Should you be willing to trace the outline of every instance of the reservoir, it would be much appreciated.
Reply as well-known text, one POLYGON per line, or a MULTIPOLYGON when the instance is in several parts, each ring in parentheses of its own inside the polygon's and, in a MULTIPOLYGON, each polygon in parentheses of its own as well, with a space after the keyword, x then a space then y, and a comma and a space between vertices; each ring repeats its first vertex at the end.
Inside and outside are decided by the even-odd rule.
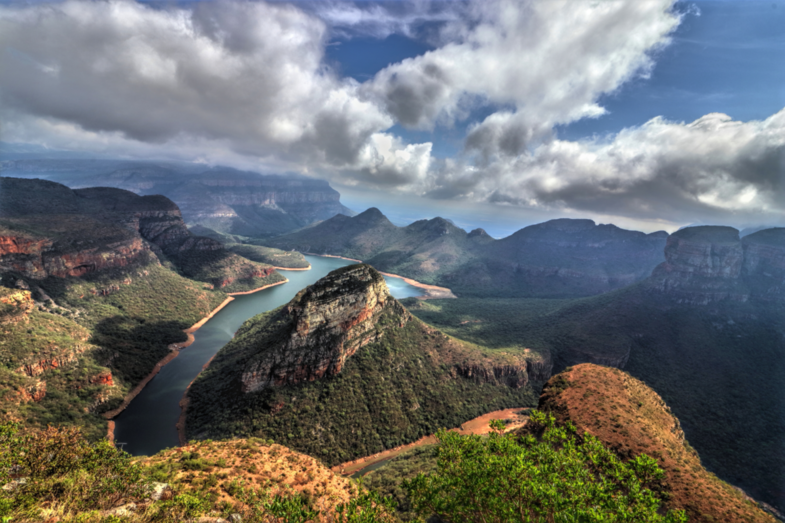
MULTIPOLYGON (((260 313, 268 311, 287 303, 302 289, 320 279, 333 270, 356 262, 337 258, 305 256, 312 268, 306 271, 281 271, 290 281, 252 294, 238 296, 194 333, 194 342, 166 365, 161 370, 115 420, 115 441, 132 455, 151 455, 163 449, 179 445, 175 425, 180 414, 179 402, 188 386, 214 354, 228 342, 244 321, 260 313)), ((422 295, 422 291, 400 279, 384 276, 391 293, 397 299, 422 295)))

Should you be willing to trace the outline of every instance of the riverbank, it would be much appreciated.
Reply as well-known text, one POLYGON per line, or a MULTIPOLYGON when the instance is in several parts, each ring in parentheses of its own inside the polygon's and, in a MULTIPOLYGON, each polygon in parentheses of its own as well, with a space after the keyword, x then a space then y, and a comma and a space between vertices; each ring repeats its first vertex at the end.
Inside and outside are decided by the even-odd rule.
POLYGON ((302 254, 307 255, 323 257, 340 259, 357 262, 358 263, 363 263, 363 261, 361 260, 344 257, 340 256, 325 254, 320 254, 303 252, 302 254))
POLYGON ((309 265, 308 267, 304 268, 293 268, 274 266, 270 266, 277 270, 294 271, 304 271, 311 270, 311 266, 309 265))
POLYGON ((406 283, 412 286, 425 290, 425 294, 415 298, 423 300, 430 299, 457 299, 457 295, 456 297, 449 288, 441 287, 433 285, 425 284, 416 281, 399 275, 378 271, 384 275, 390 277, 402 279, 406 283))
MULTIPOLYGON (((250 291, 234 293, 227 293, 228 297, 207 315, 189 328, 183 331, 187 336, 187 340, 183 342, 170 344, 168 347, 170 351, 163 359, 158 362, 148 375, 133 388, 124 398, 120 406, 115 409, 106 412, 101 415, 106 419, 110 420, 114 418, 127 408, 131 401, 136 398, 150 381, 160 372, 163 367, 177 357, 182 349, 186 348, 194 342, 194 333, 230 303, 234 300, 234 296, 251 294, 269 288, 286 283, 290 280, 286 279, 285 280, 257 288, 250 291)), ((107 439, 114 442, 114 422, 109 422, 107 429, 107 439)))
POLYGON ((215 356, 214 354, 202 367, 200 372, 187 386, 179 403, 181 411, 177 421, 175 425, 178 435, 179 446, 185 446, 187 443, 185 432, 185 422, 187 410, 189 403, 188 392, 191 386, 201 373, 208 368, 215 356))
MULTIPOLYGON (((410 285, 424 290, 425 292, 422 296, 418 296, 415 298, 424 300, 429 299, 450 299, 457 298, 451 290, 452 289, 422 283, 412 279, 395 274, 378 271, 384 275, 390 277, 401 279, 406 283, 410 285)), ((332 258, 342 259, 359 263, 365 263, 361 260, 355 259, 340 256, 324 254, 306 253, 302 253, 308 255, 332 258)))
MULTIPOLYGON (((489 424, 492 419, 507 421, 506 430, 512 430, 524 426, 528 418, 518 414, 525 407, 518 407, 490 412, 466 422, 450 431, 465 435, 473 434, 477 435, 488 434, 491 430, 489 424)), ((348 462, 332 467, 332 471, 345 475, 352 475, 374 464, 392 459, 405 452, 419 446, 438 443, 435 435, 429 435, 411 443, 386 450, 376 454, 348 462)))

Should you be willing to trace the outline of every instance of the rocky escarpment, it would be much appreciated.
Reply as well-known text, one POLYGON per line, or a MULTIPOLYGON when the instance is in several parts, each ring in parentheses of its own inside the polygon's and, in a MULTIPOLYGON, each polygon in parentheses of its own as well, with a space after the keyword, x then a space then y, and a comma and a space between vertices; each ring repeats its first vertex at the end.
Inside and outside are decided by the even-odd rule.
POLYGON ((542 384, 551 377, 553 365, 549 352, 543 350, 533 359, 519 358, 519 361, 503 363, 484 362, 466 363, 459 363, 454 365, 454 374, 466 378, 473 379, 478 382, 502 384, 514 388, 519 388, 527 385, 532 381, 542 384))
POLYGON ((140 196, 125 190, 104 187, 73 190, 53 182, 0 177, 2 188, 0 218, 4 218, 0 226, 0 272, 15 272, 32 279, 41 280, 48 277, 78 277, 105 270, 145 264, 166 260, 173 262, 186 276, 207 282, 218 288, 230 287, 229 291, 244 291, 284 279, 268 265, 253 262, 227 251, 221 243, 213 239, 195 236, 188 231, 177 206, 169 199, 160 195, 140 196))
POLYGON ((665 261, 654 270, 648 283, 649 287, 671 296, 681 303, 704 304, 725 300, 744 302, 752 298, 773 301, 782 301, 785 297, 785 228, 767 229, 740 239, 738 230, 730 227, 702 226, 682 229, 669 237, 665 250, 665 261))
POLYGON ((292 385, 335 375, 341 372, 348 358, 354 355, 359 348, 379 340, 390 325, 401 327, 410 319, 409 313, 390 295, 382 275, 367 265, 353 265, 337 271, 302 291, 284 308, 282 321, 289 323, 288 332, 279 346, 259 348, 263 351, 242 373, 242 387, 244 392, 253 392, 271 386, 292 385), (380 322, 383 312, 392 315, 397 319, 387 324, 380 322))
POLYGON ((762 301, 776 301, 785 304, 785 228, 772 228, 763 230, 747 236, 742 239, 742 245, 744 253, 744 261, 742 269, 742 275, 746 280, 750 288, 752 296, 762 301))
POLYGON ((202 224, 225 233, 240 234, 246 236, 280 234, 341 213, 348 215, 354 214, 340 203, 340 194, 325 181, 299 176, 264 175, 221 167, 208 168, 202 165, 104 160, 41 160, 4 161, 0 167, 5 176, 40 177, 59 182, 74 188, 92 187, 98 185, 129 190, 142 195, 162 194, 175 202, 189 225, 202 224))

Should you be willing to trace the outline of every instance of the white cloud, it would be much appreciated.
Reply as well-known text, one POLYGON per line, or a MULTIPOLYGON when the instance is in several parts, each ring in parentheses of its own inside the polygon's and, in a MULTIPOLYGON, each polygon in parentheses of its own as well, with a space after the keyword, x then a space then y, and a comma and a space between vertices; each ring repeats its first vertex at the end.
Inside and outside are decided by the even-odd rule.
POLYGON ((675 223, 689 223, 704 220, 713 220, 737 223, 785 223, 785 109, 763 121, 738 122, 723 114, 710 114, 688 124, 656 118, 639 127, 626 129, 607 140, 564 141, 552 140, 538 146, 530 153, 513 156, 499 155, 481 166, 452 163, 440 173, 429 189, 434 196, 446 198, 466 197, 535 208, 583 212, 650 220, 665 218, 675 223))
POLYGON ((657 53, 681 19, 668 0, 480 0, 445 4, 422 1, 400 4, 314 3, 305 8, 290 4, 234 1, 156 8, 128 0, 69 0, 59 3, 0 8, 0 116, 4 140, 41 143, 55 147, 125 155, 228 163, 243 168, 312 173, 346 185, 378 187, 405 193, 523 206, 531 209, 655 220, 663 218, 688 222, 725 213, 744 217, 756 213, 782 219, 784 204, 783 111, 762 122, 735 122, 725 115, 712 114, 688 125, 656 119, 603 140, 572 142, 556 139, 552 127, 605 113, 598 101, 630 80, 650 73, 657 53), (337 76, 324 62, 325 45, 336 30, 380 38, 393 33, 410 34, 425 23, 439 26, 438 49, 387 67, 365 84, 337 76), (494 111, 468 128, 465 157, 434 159, 432 143, 407 143, 389 130, 398 123, 411 128, 430 129, 467 118, 479 105, 494 111))
POLYGON ((327 28, 321 20, 291 5, 242 2, 201 3, 190 9, 157 9, 127 0, 96 2, 73 0, 58 4, 0 8, 0 89, 6 119, 20 113, 72 123, 89 132, 119 133, 132 141, 163 144, 180 136, 227 141, 234 151, 257 156, 275 154, 284 160, 299 156, 307 147, 309 159, 339 156, 345 160, 357 155, 370 135, 393 124, 392 119, 373 104, 358 98, 356 81, 340 79, 322 65, 327 28), (345 141, 335 148, 335 135, 345 141), (330 125, 329 133, 319 126, 330 125))
POLYGON ((470 133, 467 145, 489 154, 497 153, 518 154, 534 138, 548 133, 553 126, 599 115, 605 111, 596 104, 600 95, 614 91, 631 78, 649 73, 653 63, 651 54, 669 42, 669 34, 679 24, 680 16, 671 10, 673 0, 583 2, 560 0, 529 1, 507 0, 491 0, 473 3, 472 17, 449 24, 443 32, 453 40, 438 49, 391 66, 380 72, 366 88, 405 126, 424 129, 465 117, 469 108, 480 102, 511 107, 491 115, 470 133))

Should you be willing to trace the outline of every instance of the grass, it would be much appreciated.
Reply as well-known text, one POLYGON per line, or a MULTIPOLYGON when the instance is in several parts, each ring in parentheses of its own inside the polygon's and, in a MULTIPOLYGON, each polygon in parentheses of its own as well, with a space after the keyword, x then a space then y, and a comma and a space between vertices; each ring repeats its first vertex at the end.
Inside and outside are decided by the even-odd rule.
POLYGON ((51 427, 41 431, 20 431, 16 424, 4 423, 0 425, 0 483, 9 487, 0 490, 0 517, 5 521, 33 521, 90 522, 127 521, 131 523, 192 521, 201 516, 228 519, 233 515, 249 523, 303 523, 307 521, 330 523, 392 523, 390 504, 378 496, 364 492, 349 480, 336 476, 315 459, 263 441, 251 439, 226 442, 201 442, 162 452, 151 458, 135 459, 104 441, 89 443, 77 428, 51 427))

